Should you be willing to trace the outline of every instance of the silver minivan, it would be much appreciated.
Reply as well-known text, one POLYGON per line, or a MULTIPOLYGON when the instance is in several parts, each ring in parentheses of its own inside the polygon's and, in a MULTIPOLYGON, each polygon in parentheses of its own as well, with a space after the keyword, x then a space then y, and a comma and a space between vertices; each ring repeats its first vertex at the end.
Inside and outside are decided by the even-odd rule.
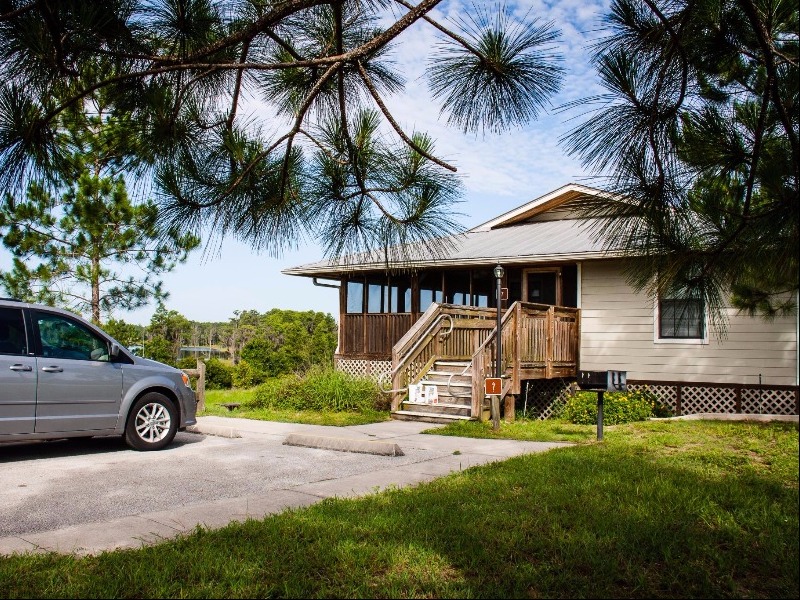
POLYGON ((187 375, 180 370, 161 363, 136 356, 99 328, 70 312, 51 307, 0 298, 0 442, 109 435, 122 435, 129 446, 138 450, 158 450, 171 443, 177 431, 196 423, 196 399, 187 375))

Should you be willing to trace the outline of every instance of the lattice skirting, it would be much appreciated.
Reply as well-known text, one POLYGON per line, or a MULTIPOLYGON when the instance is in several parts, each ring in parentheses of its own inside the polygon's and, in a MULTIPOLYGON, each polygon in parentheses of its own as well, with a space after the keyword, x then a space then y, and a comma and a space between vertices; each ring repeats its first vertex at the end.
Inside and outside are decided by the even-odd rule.
MULTIPOLYGON (((727 413, 793 415, 798 414, 798 387, 738 384, 669 382, 642 380, 628 380, 628 389, 632 391, 647 390, 653 393, 677 415, 685 415, 701 413, 727 413)), ((547 419, 558 413, 561 406, 576 389, 573 379, 540 379, 523 382, 522 393, 517 401, 516 410, 524 410, 527 418, 547 419)))
POLYGON ((648 390, 657 396, 659 400, 669 406, 676 415, 684 415, 702 413, 731 413, 793 415, 798 414, 798 386, 780 386, 712 383, 693 383, 629 380, 628 385, 629 390, 648 390))
POLYGON ((377 381, 385 380, 391 372, 391 361, 386 361, 363 359, 336 359, 335 362, 336 369, 347 373, 354 376, 374 378, 377 381))
POLYGON ((560 408, 575 389, 574 380, 566 379, 536 379, 523 381, 521 393, 516 405, 516 410, 523 410, 526 418, 548 419, 557 414, 560 408))

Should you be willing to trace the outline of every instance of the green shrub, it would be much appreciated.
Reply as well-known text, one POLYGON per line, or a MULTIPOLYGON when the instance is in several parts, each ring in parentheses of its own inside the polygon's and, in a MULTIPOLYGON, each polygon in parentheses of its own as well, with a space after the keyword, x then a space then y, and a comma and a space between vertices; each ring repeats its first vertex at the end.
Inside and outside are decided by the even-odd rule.
POLYGON ((263 372, 254 367, 250 362, 243 360, 233 367, 232 374, 232 385, 236 388, 250 388, 268 381, 269 377, 263 372))
POLYGON ((197 368, 197 359, 193 357, 189 356, 190 357, 185 357, 177 361, 176 366, 180 369, 193 369, 197 368))
POLYGON ((364 377, 355 377, 328 367, 314 367, 302 376, 295 374, 283 376, 270 380, 256 388, 250 405, 254 408, 269 408, 273 409, 331 411, 335 412, 348 411, 364 412, 388 409, 388 397, 381 393, 375 381, 364 377))
MULTIPOLYGON (((657 416, 655 412, 662 414, 670 411, 650 392, 642 391, 608 392, 604 393, 603 414, 603 420, 605 424, 610 425, 646 420, 653 416, 657 416)), ((580 391, 576 393, 566 401, 560 416, 574 424, 593 424, 597 422, 597 396, 595 392, 580 391)))
POLYGON ((206 378, 205 387, 208 389, 228 389, 232 387, 232 379, 233 367, 216 358, 205 359, 206 371, 206 378))

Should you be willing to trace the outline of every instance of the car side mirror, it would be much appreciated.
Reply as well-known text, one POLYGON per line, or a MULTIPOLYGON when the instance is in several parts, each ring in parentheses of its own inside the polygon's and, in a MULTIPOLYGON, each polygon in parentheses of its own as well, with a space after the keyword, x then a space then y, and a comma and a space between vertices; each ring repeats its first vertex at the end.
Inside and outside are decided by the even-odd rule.
POLYGON ((120 349, 119 345, 115 343, 111 343, 110 350, 110 356, 112 359, 116 359, 119 355, 120 353, 120 349))

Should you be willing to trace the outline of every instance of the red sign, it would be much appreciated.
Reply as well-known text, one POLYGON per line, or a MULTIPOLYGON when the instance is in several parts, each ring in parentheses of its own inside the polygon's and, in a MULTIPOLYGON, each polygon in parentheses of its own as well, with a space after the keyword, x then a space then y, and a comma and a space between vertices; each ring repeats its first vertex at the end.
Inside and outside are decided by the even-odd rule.
POLYGON ((506 287, 501 287, 500 292, 500 299, 503 300, 508 300, 508 288, 506 287))
POLYGON ((485 383, 485 395, 500 395, 501 393, 502 382, 501 378, 486 378, 485 383))

